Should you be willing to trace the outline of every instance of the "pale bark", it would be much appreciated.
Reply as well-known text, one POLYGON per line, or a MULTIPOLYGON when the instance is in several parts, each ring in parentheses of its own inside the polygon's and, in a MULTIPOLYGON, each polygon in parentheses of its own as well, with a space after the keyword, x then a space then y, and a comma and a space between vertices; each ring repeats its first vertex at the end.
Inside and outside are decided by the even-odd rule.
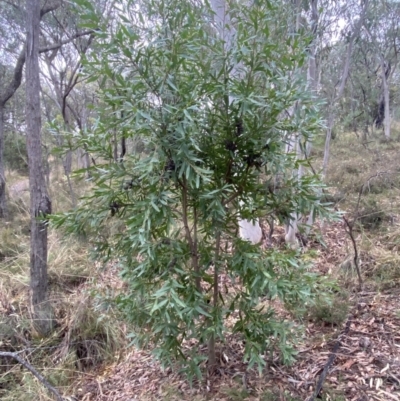
POLYGON ((319 18, 318 9, 318 0, 311 0, 311 27, 312 41, 309 47, 308 64, 308 72, 307 77, 308 85, 313 94, 316 94, 317 90, 317 68, 316 61, 317 43, 316 38, 317 40, 318 22, 319 18))
MULTIPOLYGON (((299 244, 296 235, 298 231, 298 224, 300 217, 297 212, 292 212, 290 217, 286 224, 285 229, 285 242, 290 248, 294 249, 298 248, 299 244)), ((302 157, 299 144, 300 139, 297 133, 291 133, 288 139, 285 149, 286 153, 295 152, 298 159, 302 157)), ((297 175, 297 179, 300 179, 303 173, 302 166, 300 166, 298 170, 293 171, 293 175, 297 175)), ((289 115, 293 117, 298 106, 297 103, 287 111, 289 115)))
MULTIPOLYGON (((285 230, 285 242, 290 248, 294 249, 298 248, 299 244, 296 236, 298 231, 298 224, 301 217, 297 212, 291 213, 290 218, 286 225, 285 230)), ((298 159, 303 157, 300 147, 301 136, 296 132, 290 134, 290 138, 286 147, 286 152, 295 152, 298 159)), ((294 27, 294 32, 296 35, 299 30, 300 26, 301 6, 302 4, 301 0, 295 0, 294 2, 296 11, 296 15, 294 27)), ((299 104, 297 103, 288 110, 288 114, 293 117, 299 104)), ((293 174, 297 174, 297 178, 301 179, 303 172, 303 168, 301 165, 298 170, 293 174)))
POLYGON ((8 215, 6 196, 6 184, 4 164, 4 109, 0 103, 0 218, 6 218, 8 215))
MULTIPOLYGON (((312 41, 309 48, 308 65, 307 83, 310 90, 313 95, 317 95, 318 89, 317 73, 316 56, 317 48, 316 43, 318 27, 319 20, 318 7, 318 0, 311 0, 311 25, 312 41)), ((313 206, 308 217, 307 221, 307 225, 305 229, 305 235, 308 236, 312 227, 314 223, 314 206, 313 206)), ((305 155, 307 159, 310 154, 312 145, 310 141, 306 144, 305 155)))
POLYGON ((254 244, 256 244, 260 242, 262 238, 262 231, 258 221, 254 221, 254 222, 244 219, 240 219, 239 222, 239 237, 250 242, 254 244))
POLYGON ((47 225, 45 218, 51 211, 51 201, 47 192, 42 156, 41 133, 40 81, 39 76, 39 45, 40 23, 40 0, 26 0, 27 29, 26 62, 26 102, 27 148, 29 163, 30 203, 31 226, 30 257, 30 274, 31 306, 36 329, 42 335, 48 335, 52 327, 52 318, 51 307, 47 295, 47 225))
POLYGON ((384 133, 386 139, 390 139, 391 135, 391 130, 390 107, 390 103, 389 88, 388 79, 390 75, 390 72, 387 73, 386 64, 384 57, 382 53, 379 45, 366 24, 364 24, 364 27, 373 44, 375 48, 380 65, 382 83, 382 87, 384 104, 384 133))
POLYGON ((332 133, 335 117, 333 113, 329 115, 327 125, 327 129, 324 148, 323 168, 322 175, 323 180, 324 180, 326 176, 329 159, 330 153, 330 144, 332 137, 332 133))
MULTIPOLYGON (((235 33, 235 29, 231 23, 230 16, 228 10, 228 1, 224 0, 211 0, 210 3, 215 14, 214 23, 219 35, 224 40, 224 49, 226 53, 230 50, 235 33)), ((239 223, 239 232, 240 238, 249 241, 254 244, 260 243, 262 239, 262 231, 258 218, 253 222, 248 220, 239 218, 238 225, 239 223)), ((231 72, 231 76, 240 77, 240 64, 233 65, 231 72)), ((229 102, 232 102, 232 97, 229 95, 229 102)))

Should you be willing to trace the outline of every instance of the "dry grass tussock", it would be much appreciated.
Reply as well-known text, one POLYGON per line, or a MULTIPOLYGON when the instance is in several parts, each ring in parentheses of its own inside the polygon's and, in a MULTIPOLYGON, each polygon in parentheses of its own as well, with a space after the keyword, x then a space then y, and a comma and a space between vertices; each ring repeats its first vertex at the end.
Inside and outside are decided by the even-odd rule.
POLYGON ((352 133, 343 133, 336 138, 332 143, 331 148, 330 163, 327 174, 327 180, 329 184, 335 187, 345 195, 358 195, 363 185, 363 194, 373 194, 378 195, 383 193, 394 196, 398 193, 400 186, 400 167, 398 159, 398 155, 400 151, 400 140, 393 140, 381 143, 379 136, 373 136, 366 141, 362 141, 352 133))
MULTIPOLYGON (((112 361, 120 348, 126 344, 123 324, 116 324, 118 318, 111 307, 104 302, 104 297, 99 297, 99 293, 105 294, 109 285, 103 275, 98 275, 99 267, 89 257, 88 245, 83 239, 66 238, 54 230, 49 230, 48 258, 49 276, 49 295, 55 320, 55 328, 51 336, 45 339, 38 337, 33 327, 29 305, 29 193, 25 188, 26 178, 12 172, 6 177, 10 188, 8 192, 11 218, 5 224, 0 226, 0 351, 16 352, 40 372, 62 393, 72 394, 77 381, 92 375, 91 371, 101 365, 112 361)), ((0 399, 6 401, 51 400, 50 394, 30 373, 12 360, 0 357, 0 399)), ((60 171, 56 170, 52 176, 50 190, 54 211, 67 210, 71 204, 67 184, 60 171)), ((75 194, 80 194, 88 188, 75 183, 75 194)), ((116 275, 114 271, 110 278, 116 275)))
MULTIPOLYGON (((99 294, 105 294, 110 284, 103 275, 100 280, 89 280, 89 270, 74 274, 60 255, 57 259, 65 264, 57 271, 51 269, 50 296, 56 326, 51 336, 44 339, 37 336, 33 326, 29 309, 27 275, 22 272, 17 275, 5 273, 1 268, 0 289, 0 350, 16 352, 42 373, 61 393, 68 394, 76 393, 76 382, 94 378, 93 371, 103 365, 114 361, 122 347, 126 346, 125 327, 111 307, 99 294)), ((12 361, 0 358, 0 399, 6 401, 50 400, 49 393, 31 374, 12 361)), ((69 259, 69 262, 79 266, 80 260, 69 259)), ((90 275, 94 276, 93 268, 90 275)), ((111 281, 115 271, 110 277, 111 281)))

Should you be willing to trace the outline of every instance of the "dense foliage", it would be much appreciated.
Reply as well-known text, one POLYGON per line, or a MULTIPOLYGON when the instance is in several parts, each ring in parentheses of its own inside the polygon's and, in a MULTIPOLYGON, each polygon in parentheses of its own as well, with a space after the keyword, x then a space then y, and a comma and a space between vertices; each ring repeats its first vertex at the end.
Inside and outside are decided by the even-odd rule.
POLYGON ((277 345, 285 362, 292 359, 293 351, 288 340, 289 324, 276 318, 274 310, 259 301, 278 297, 287 305, 312 303, 320 282, 294 252, 261 248, 237 237, 238 219, 274 218, 284 223, 293 213, 325 212, 318 200, 319 183, 316 176, 294 173, 301 163, 307 166, 308 160, 298 160, 295 154, 286 151, 286 143, 298 137, 303 146, 321 126, 318 114, 306 89, 303 64, 306 57, 307 38, 286 30, 290 15, 284 15, 272 2, 259 2, 251 7, 237 5, 231 10, 236 32, 232 50, 227 53, 212 24, 213 14, 207 6, 183 0, 119 2, 119 13, 112 24, 113 32, 101 29, 101 18, 89 2, 80 1, 88 27, 96 27, 100 44, 96 52, 88 55, 85 68, 91 79, 101 81, 99 119, 94 130, 76 139, 76 146, 86 148, 97 162, 91 169, 91 194, 82 199, 78 210, 54 218, 55 223, 92 237, 99 255, 118 260, 129 290, 118 298, 119 305, 136 328, 131 338, 140 345, 152 342, 156 344, 156 355, 164 362, 183 361, 188 373, 200 375, 200 362, 208 358, 209 368, 215 361, 215 347, 232 333, 244 339, 246 362, 264 367, 266 351, 277 345), (114 144, 123 138, 130 143, 143 143, 142 152, 128 152, 115 160, 114 144), (198 347, 208 344, 208 356, 204 355, 198 347))

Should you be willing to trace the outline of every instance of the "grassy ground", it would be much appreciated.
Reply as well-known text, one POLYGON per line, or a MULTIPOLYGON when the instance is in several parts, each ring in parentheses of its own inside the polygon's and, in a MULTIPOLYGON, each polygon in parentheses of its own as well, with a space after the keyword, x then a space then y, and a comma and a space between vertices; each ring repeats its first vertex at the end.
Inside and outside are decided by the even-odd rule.
MULTIPOLYGON (((65 237, 51 229, 49 235, 49 271, 50 293, 57 322, 53 335, 45 340, 37 336, 31 324, 29 306, 29 239, 28 192, 10 193, 11 220, 0 227, 0 351, 25 350, 21 355, 41 372, 61 393, 73 395, 82 400, 206 400, 302 400, 311 393, 338 336, 350 315, 353 320, 351 335, 342 340, 353 353, 345 359, 343 350, 325 384, 322 399, 337 401, 355 399, 351 389, 369 394, 364 387, 376 389, 371 399, 388 400, 387 389, 394 385, 393 394, 400 400, 398 374, 391 365, 400 358, 396 347, 387 348, 379 334, 379 319, 384 319, 386 336, 400 321, 400 309, 396 305, 397 290, 400 280, 400 259, 398 251, 400 246, 400 142, 396 130, 393 141, 385 142, 373 136, 364 142, 354 134, 339 134, 332 143, 330 165, 327 177, 329 197, 338 209, 345 211, 348 221, 352 223, 365 289, 357 293, 357 275, 354 269, 354 247, 343 223, 323 224, 310 242, 305 255, 316 257, 316 269, 337 279, 341 287, 331 305, 322 302, 304 314, 293 311, 288 317, 306 328, 306 335, 298 340, 299 360, 290 368, 273 362, 264 377, 239 368, 232 342, 224 350, 230 361, 224 372, 231 372, 216 378, 212 388, 206 383, 190 389, 177 373, 162 370, 151 358, 149 352, 127 348, 126 327, 105 299, 123 288, 114 265, 104 269, 92 261, 85 241, 65 237), (357 342, 366 337, 374 344, 361 349, 357 342), (364 376, 363 364, 378 374, 364 376), (381 363, 375 367, 372 350, 381 363), (395 377, 391 383, 386 373, 395 377)), ((50 400, 50 394, 28 371, 12 361, 0 357, 0 399, 6 401, 50 400)), ((72 205, 67 183, 60 168, 53 168, 50 188, 55 212, 65 210, 72 205)), ((12 172, 7 176, 10 187, 27 179, 12 172)), ((314 147, 315 167, 321 163, 322 145, 314 147)), ((74 188, 79 196, 84 187, 75 181, 74 188)))

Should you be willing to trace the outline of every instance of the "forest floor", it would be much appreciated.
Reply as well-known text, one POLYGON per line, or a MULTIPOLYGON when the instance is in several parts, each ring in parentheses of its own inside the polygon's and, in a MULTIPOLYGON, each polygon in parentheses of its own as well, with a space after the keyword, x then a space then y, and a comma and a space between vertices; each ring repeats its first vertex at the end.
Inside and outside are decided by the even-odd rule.
MULTIPOLYGON (((383 288, 366 282, 361 291, 356 290, 358 286, 354 270, 345 272, 348 276, 347 298, 335 300, 334 308, 317 309, 309 320, 300 321, 305 333, 296 345, 298 353, 295 364, 288 366, 281 365, 278 357, 270 362, 265 372, 260 376, 255 369, 248 371, 242 361, 242 344, 234 338, 229 339, 220 351, 221 364, 217 374, 190 388, 184 377, 169 369, 165 370, 152 359, 151 352, 131 348, 116 362, 99 371, 95 379, 83 379, 79 387, 81 389, 79 399, 87 401, 130 400, 212 400, 229 401, 250 400, 254 401, 283 400, 287 401, 308 400, 313 394, 324 369, 328 370, 317 399, 342 401, 400 400, 400 313, 399 298, 400 270, 389 286, 385 281, 383 288)), ((343 269, 342 263, 351 245, 342 223, 333 223, 323 229, 326 247, 316 243, 308 245, 317 251, 317 261, 314 268, 322 273, 336 276, 344 274, 338 269, 343 269)), ((374 266, 373 257, 362 254, 363 275, 373 274, 374 266)), ((281 317, 293 320, 293 316, 276 306, 281 317)))
MULTIPOLYGON (((316 399, 341 401, 400 400, 400 306, 398 301, 400 289, 400 141, 382 142, 373 137, 367 144, 352 134, 347 134, 332 143, 331 166, 328 175, 329 188, 326 197, 338 209, 346 211, 347 221, 356 222, 353 234, 359 256, 363 285, 360 291, 354 263, 354 247, 344 220, 320 224, 302 252, 314 260, 314 270, 338 280, 340 289, 330 306, 323 302, 302 315, 286 311, 277 303, 273 304, 282 319, 294 321, 303 334, 299 334, 295 345, 298 353, 294 364, 287 366, 281 364, 278 355, 271 355, 266 371, 260 376, 257 370, 247 370, 242 361, 242 343, 234 337, 228 339, 219 351, 220 367, 214 375, 190 387, 184 377, 170 369, 164 369, 152 358, 150 350, 138 350, 128 346, 126 335, 129 329, 107 306, 107 298, 124 289, 124 284, 118 277, 117 266, 109 265, 106 269, 90 261, 88 250, 77 240, 65 239, 51 230, 49 246, 50 282, 52 298, 58 323, 51 339, 41 339, 35 334, 29 321, 28 284, 29 237, 26 192, 13 201, 14 220, 8 225, 0 228, 0 350, 18 351, 54 385, 71 400, 94 401, 213 400, 236 401, 303 401, 311 399, 322 376, 321 388, 316 399)), ((16 363, 0 358, 0 399, 7 401, 49 400, 49 393, 32 375, 16 363)), ((56 210, 65 210, 68 206, 65 180, 60 176, 52 181, 56 210)), ((273 246, 282 246, 282 231, 277 227, 273 239, 273 246)), ((318 168, 322 146, 317 146, 313 154, 318 168)), ((12 176, 12 184, 24 181, 23 177, 12 176)))

